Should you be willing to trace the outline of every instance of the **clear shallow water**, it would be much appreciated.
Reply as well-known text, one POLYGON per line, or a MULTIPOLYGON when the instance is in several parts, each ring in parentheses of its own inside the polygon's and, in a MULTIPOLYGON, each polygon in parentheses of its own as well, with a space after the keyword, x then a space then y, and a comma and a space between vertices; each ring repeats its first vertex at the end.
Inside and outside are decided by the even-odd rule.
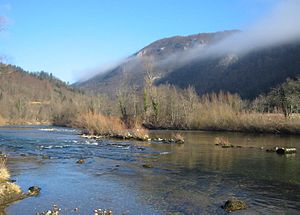
MULTIPOLYGON (((228 198, 235 197, 242 199, 249 205, 249 209, 234 214, 300 214, 300 158, 298 154, 291 156, 279 156, 275 153, 267 153, 264 149, 276 146, 296 147, 299 151, 300 137, 293 136, 250 135, 231 133, 197 132, 182 132, 187 142, 183 145, 155 144, 128 141, 124 142, 108 140, 96 141, 84 139, 77 135, 77 130, 55 127, 0 127, 0 150, 9 155, 9 167, 13 176, 25 191, 29 186, 37 185, 43 189, 39 197, 27 199, 10 206, 6 210, 6 214, 33 214, 50 209, 54 203, 62 208, 62 214, 92 214, 93 209, 100 208, 112 209, 115 214, 166 214, 170 212, 180 212, 184 214, 226 214, 220 207, 228 198), (214 145, 214 138, 222 136, 228 138, 233 145, 239 145, 244 147, 225 149, 214 145), (85 158, 86 163, 82 165, 76 164, 77 159, 85 158), (151 164, 153 168, 143 168, 142 164, 151 164), (78 212, 72 212, 73 208, 79 208, 78 212)), ((172 132, 158 131, 152 135, 167 136, 172 132)))

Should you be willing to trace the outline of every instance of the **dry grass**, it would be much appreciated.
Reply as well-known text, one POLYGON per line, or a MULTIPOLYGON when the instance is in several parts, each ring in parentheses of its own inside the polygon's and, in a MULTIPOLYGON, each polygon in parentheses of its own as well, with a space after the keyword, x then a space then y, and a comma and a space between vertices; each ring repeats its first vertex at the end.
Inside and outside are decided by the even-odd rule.
POLYGON ((174 136, 174 139, 177 141, 184 142, 184 138, 180 133, 176 133, 174 136))
POLYGON ((97 114, 89 112, 87 113, 78 115, 74 121, 73 120, 72 126, 78 128, 82 129, 86 134, 92 135, 96 135, 114 137, 123 138, 148 139, 148 130, 147 130, 135 123, 133 128, 127 128, 120 118, 116 117, 109 116, 105 116, 101 114, 97 114))
POLYGON ((16 184, 9 182, 4 182, 0 183, 0 207, 19 200, 24 198, 23 192, 22 191, 20 187, 16 184))
POLYGON ((228 139, 229 138, 220 137, 216 137, 214 142, 215 142, 216 145, 229 145, 230 143, 228 139))
POLYGON ((6 168, 2 168, 1 166, 0 171, 0 182, 3 181, 5 181, 9 179, 10 175, 7 169, 6 168))
POLYGON ((0 198, 4 198, 8 196, 9 195, 18 194, 22 193, 22 191, 18 185, 10 182, 6 182, 1 184, 0 185, 0 198))
POLYGON ((3 125, 7 124, 6 123, 6 120, 0 115, 0 126, 3 125))
POLYGON ((190 117, 194 120, 191 122, 191 128, 203 130, 237 131, 242 132, 272 133, 281 133, 300 134, 300 119, 299 115, 295 114, 289 118, 285 118, 283 114, 276 114, 260 113, 243 111, 240 106, 241 100, 237 98, 230 96, 222 95, 216 95, 211 98, 203 98, 199 103, 195 112, 190 114, 194 117, 190 117), (229 97, 225 100, 224 97, 229 97))
POLYGON ((5 163, 6 158, 5 157, 1 157, 0 160, 0 206, 2 206, 5 204, 7 204, 22 198, 22 193, 23 195, 21 188, 16 184, 12 183, 8 181, 10 177, 9 171, 7 169, 5 163))
POLYGON ((149 138, 149 134, 148 130, 139 126, 134 128, 133 128, 129 130, 129 131, 134 138, 142 139, 146 139, 145 140, 149 138))
POLYGON ((105 116, 101 114, 97 114, 89 112, 87 113, 78 115, 74 121, 72 122, 72 126, 83 129, 85 131, 89 134, 94 135, 112 134, 117 133, 124 132, 122 131, 126 130, 126 126, 124 124, 119 118, 115 117, 111 117, 105 116))
POLYGON ((6 167, 6 157, 2 156, 0 158, 0 182, 7 181, 9 179, 10 175, 8 169, 6 167))

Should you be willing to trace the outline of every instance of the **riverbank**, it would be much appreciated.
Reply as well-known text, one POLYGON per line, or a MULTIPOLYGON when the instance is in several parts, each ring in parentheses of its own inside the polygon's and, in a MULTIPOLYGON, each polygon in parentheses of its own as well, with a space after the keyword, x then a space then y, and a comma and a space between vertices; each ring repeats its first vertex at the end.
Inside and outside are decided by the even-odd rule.
POLYGON ((146 128, 153 130, 190 130, 199 131, 234 132, 260 134, 269 134, 292 135, 300 135, 300 114, 294 114, 287 118, 282 115, 278 114, 270 114, 248 113, 241 113, 239 114, 235 114, 224 116, 225 115, 213 116, 215 117, 206 116, 202 119, 198 119, 197 123, 191 126, 181 127, 166 127, 151 125, 145 125, 146 128))
POLYGON ((10 179, 10 174, 6 166, 6 156, 1 154, 0 159, 0 208, 2 208, 9 204, 22 199, 24 198, 24 195, 21 189, 17 184, 13 183, 10 179))
POLYGON ((119 117, 105 116, 101 114, 87 113, 83 113, 73 116, 66 121, 50 121, 20 120, 9 121, 0 116, 0 126, 11 125, 41 125, 70 127, 82 130, 82 134, 117 139, 136 139, 145 141, 149 139, 148 130, 184 130, 207 131, 242 132, 243 133, 257 133, 261 134, 265 133, 287 135, 300 135, 300 114, 293 114, 289 117, 285 117, 281 114, 245 113, 228 113, 224 114, 209 114, 198 116, 194 118, 194 122, 190 125, 184 125, 184 124, 176 126, 170 124, 169 126, 158 124, 140 123, 136 123, 129 129, 119 117))

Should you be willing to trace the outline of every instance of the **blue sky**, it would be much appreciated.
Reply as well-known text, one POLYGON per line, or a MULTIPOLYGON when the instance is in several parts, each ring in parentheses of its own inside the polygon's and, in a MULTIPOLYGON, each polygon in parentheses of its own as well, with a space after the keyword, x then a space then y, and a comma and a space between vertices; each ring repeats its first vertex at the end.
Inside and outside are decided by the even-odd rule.
POLYGON ((101 68, 101 65, 108 65, 134 53, 155 40, 176 35, 186 35, 204 32, 211 32, 232 29, 241 29, 257 20, 270 10, 278 1, 272 0, 193 0, 75 0, 0 0, 0 15, 6 17, 8 21, 5 32, 0 33, 0 53, 6 56, 8 63, 15 64, 22 67, 26 70, 35 71, 43 70, 71 83, 76 81, 86 73, 97 68, 101 68))

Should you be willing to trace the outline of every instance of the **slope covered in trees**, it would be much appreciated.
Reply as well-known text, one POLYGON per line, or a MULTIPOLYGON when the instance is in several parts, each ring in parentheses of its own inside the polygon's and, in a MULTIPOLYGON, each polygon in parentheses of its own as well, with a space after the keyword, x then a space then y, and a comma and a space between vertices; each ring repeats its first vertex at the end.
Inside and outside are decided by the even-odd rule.
POLYGON ((168 83, 173 84, 182 88, 186 88, 190 85, 194 86, 199 94, 223 91, 240 94, 241 98, 252 99, 260 94, 268 92, 273 87, 284 82, 288 78, 294 78, 300 74, 300 44, 290 44, 252 52, 248 54, 240 56, 236 55, 228 55, 224 57, 208 59, 200 61, 194 61, 174 71, 157 82, 160 83, 168 83))
POLYGON ((18 67, 4 64, 0 64, 0 123, 4 124, 5 121, 11 124, 35 123, 44 123, 49 124, 61 117, 60 113, 65 109, 70 109, 69 113, 75 112, 78 107, 83 109, 94 106, 98 101, 97 97, 91 97, 78 90, 73 89, 63 82, 49 74, 44 72, 31 73, 25 71, 18 67))
POLYGON ((287 79, 287 81, 280 85, 273 88, 267 94, 263 94, 257 97, 252 103, 252 108, 257 111, 262 112, 272 113, 277 112, 281 112, 287 117, 295 113, 300 113, 300 79, 298 76, 297 78, 291 79, 287 79))
POLYGON ((143 91, 138 90, 135 85, 126 85, 118 89, 115 98, 108 98, 103 95, 96 94, 92 95, 74 89, 45 72, 33 73, 26 72, 17 67, 1 64, 0 69, 0 124, 37 124, 41 123, 68 126, 79 128, 87 133, 121 137, 128 134, 129 128, 134 136, 145 138, 145 133, 141 126, 149 128, 219 130, 258 132, 289 133, 300 134, 300 121, 297 114, 300 110, 300 83, 299 79, 289 80, 283 84, 278 86, 265 95, 261 95, 253 101, 244 100, 237 94, 232 94, 225 92, 207 94, 199 96, 193 87, 182 89, 177 88, 173 85, 167 84, 158 86, 154 84, 155 79, 149 72, 143 82, 143 91))

